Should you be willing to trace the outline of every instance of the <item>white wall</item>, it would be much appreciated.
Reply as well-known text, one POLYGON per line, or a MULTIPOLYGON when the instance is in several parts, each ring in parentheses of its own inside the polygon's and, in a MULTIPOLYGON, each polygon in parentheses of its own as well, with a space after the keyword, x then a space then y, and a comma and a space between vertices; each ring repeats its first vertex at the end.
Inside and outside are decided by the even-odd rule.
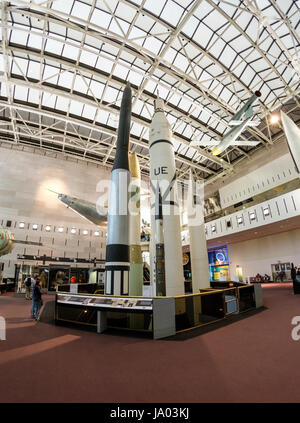
POLYGON ((43 156, 43 153, 37 154, 0 148, 0 224, 5 226, 7 220, 12 220, 12 231, 16 239, 42 242, 44 246, 40 247, 17 244, 11 254, 1 257, 0 261, 5 263, 4 277, 13 277, 17 254, 48 255, 75 258, 92 258, 105 259, 106 229, 100 229, 100 235, 95 237, 94 233, 98 228, 63 205, 54 194, 50 193, 47 188, 94 202, 96 202, 99 195, 96 191, 97 183, 102 179, 110 179, 110 170, 94 164, 70 159, 66 160, 62 156, 56 157, 43 156), (75 236, 69 232, 73 226, 78 230, 75 236), (32 224, 40 224, 37 231, 32 230, 32 224), (45 232, 45 225, 51 225, 51 232, 45 232), (56 231, 59 226, 65 227, 62 234, 56 231), (19 229, 20 221, 25 223, 25 229, 19 229), (90 231, 88 235, 81 233, 85 229, 90 231))
POLYGON ((297 216, 300 214, 300 188, 269 200, 231 214, 212 221, 205 224, 207 239, 219 238, 226 235, 243 231, 255 228, 297 216), (231 226, 227 227, 227 222, 230 222, 231 226), (267 211, 269 211, 269 215, 264 215, 267 211))
POLYGON ((255 195, 259 194, 284 183, 286 183, 298 177, 293 161, 289 153, 249 173, 226 185, 219 190, 222 209, 242 201, 255 195))
POLYGON ((226 245, 228 248, 230 276, 231 280, 236 274, 236 266, 239 265, 242 269, 244 278, 248 276, 251 277, 259 273, 263 275, 266 273, 272 277, 271 264, 275 264, 279 261, 283 262, 293 262, 295 266, 300 265, 300 229, 292 231, 284 232, 264 237, 226 245))

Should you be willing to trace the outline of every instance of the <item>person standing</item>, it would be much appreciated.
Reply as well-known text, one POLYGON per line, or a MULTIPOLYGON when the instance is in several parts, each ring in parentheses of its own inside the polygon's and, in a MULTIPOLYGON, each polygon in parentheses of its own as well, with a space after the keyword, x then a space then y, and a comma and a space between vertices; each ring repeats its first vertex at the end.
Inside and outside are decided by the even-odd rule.
POLYGON ((33 290, 32 297, 32 301, 31 316, 36 320, 38 320, 41 307, 43 303, 42 300, 42 295, 40 285, 40 281, 41 280, 37 279, 33 290))
POLYGON ((295 294, 295 290, 296 278, 297 272, 296 268, 295 268, 293 263, 291 263, 291 278, 293 282, 293 289, 295 294))
POLYGON ((33 279, 30 274, 25 280, 24 282, 25 284, 25 299, 29 300, 31 299, 30 296, 32 283, 32 279, 33 279))

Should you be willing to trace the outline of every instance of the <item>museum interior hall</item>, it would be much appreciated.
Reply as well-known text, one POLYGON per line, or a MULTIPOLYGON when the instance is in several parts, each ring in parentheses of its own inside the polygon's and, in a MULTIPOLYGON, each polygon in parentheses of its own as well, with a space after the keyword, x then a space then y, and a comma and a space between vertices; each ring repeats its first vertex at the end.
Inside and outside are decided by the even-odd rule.
POLYGON ((0 9, 0 403, 279 403, 300 402, 299 343, 300 339, 300 195, 300 0, 1 0, 0 9))

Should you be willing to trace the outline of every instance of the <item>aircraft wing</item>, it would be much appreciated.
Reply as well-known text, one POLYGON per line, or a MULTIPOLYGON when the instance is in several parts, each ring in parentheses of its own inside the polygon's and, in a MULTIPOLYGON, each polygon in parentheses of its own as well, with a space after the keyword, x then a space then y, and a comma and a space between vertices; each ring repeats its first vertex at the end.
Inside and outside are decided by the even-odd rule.
MULTIPOLYGON (((229 123, 230 126, 238 126, 245 122, 241 120, 230 120, 229 123)), ((260 121, 248 121, 246 124, 246 126, 256 127, 257 126, 260 124, 260 121)))
POLYGON ((257 141, 240 140, 235 140, 230 143, 230 145, 237 146, 255 146, 259 144, 261 142, 257 141))
POLYGON ((206 141, 202 141, 193 140, 190 144, 191 148, 193 146, 205 146, 203 147, 210 146, 216 146, 220 144, 220 141, 216 140, 206 141))

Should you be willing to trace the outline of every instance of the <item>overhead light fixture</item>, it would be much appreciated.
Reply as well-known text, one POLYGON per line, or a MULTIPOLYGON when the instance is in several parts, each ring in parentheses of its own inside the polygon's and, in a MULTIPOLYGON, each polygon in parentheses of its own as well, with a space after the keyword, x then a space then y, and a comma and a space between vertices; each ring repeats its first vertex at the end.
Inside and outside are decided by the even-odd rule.
POLYGON ((271 124, 275 124, 279 122, 279 115, 275 114, 273 114, 272 116, 271 114, 270 122, 271 124))
POLYGON ((237 220, 238 224, 242 224, 243 222, 243 217, 241 216, 237 218, 237 220))
POLYGON ((270 211, 269 208, 264 208, 263 210, 264 216, 266 216, 270 215, 270 211))
POLYGON ((214 224, 211 228, 212 232, 216 232, 216 227, 214 224))
POLYGON ((20 222, 22 223, 19 223, 19 228, 22 229, 25 227, 25 223, 24 222, 20 222))
POLYGON ((48 233, 51 229, 51 226, 50 225, 46 225, 45 228, 45 229, 48 233))
POLYGON ((38 224, 33 224, 32 227, 33 230, 37 230, 38 228, 38 224))
POLYGON ((101 234, 97 231, 95 231, 94 234, 95 236, 99 236, 101 234))
POLYGON ((58 232, 62 233, 64 230, 64 228, 63 227, 59 227, 58 230, 58 232))
POLYGON ((70 232, 73 234, 76 234, 76 228, 72 228, 70 232))
POLYGON ((250 220, 255 220, 256 219, 256 215, 255 212, 252 212, 249 214, 250 220))
POLYGON ((83 230, 83 235, 88 235, 89 231, 87 230, 83 230))

